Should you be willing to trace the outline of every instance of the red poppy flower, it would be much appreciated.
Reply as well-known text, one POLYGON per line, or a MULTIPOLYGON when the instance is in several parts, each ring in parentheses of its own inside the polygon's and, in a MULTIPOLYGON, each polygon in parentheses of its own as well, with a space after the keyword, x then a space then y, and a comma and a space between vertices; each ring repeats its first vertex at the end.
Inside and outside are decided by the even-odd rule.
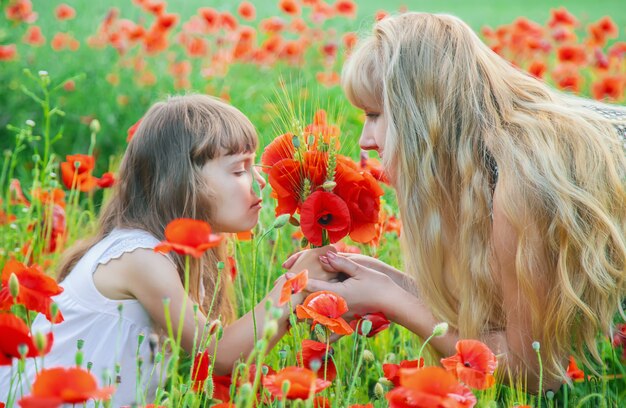
POLYGON ((192 365, 191 372, 192 387, 195 392, 201 392, 204 388, 205 383, 209 373, 210 359, 210 354, 208 348, 202 352, 198 352, 195 357, 192 365))
POLYGON ((335 194, 323 191, 316 191, 308 197, 302 205, 301 210, 301 217, 300 221, 302 232, 311 244, 318 246, 323 245, 323 231, 327 232, 330 243, 337 242, 347 235, 350 230, 350 212, 346 203, 341 197, 335 194))
POLYGON ((62 404, 81 404, 91 399, 102 400, 108 400, 116 389, 112 386, 102 388, 98 388, 96 378, 89 372, 79 367, 68 368, 58 367, 57 368, 43 369, 39 372, 32 385, 31 395, 20 400, 19 405, 24 408, 48 406, 46 407, 58 406, 62 404))
POLYGON ((334 6, 338 14, 349 18, 353 18, 356 16, 357 6, 354 1, 350 0, 337 0, 334 6))
POLYGON ((456 345, 457 354, 451 357, 440 359, 444 368, 452 373, 459 379, 469 386, 476 389, 487 389, 494 385, 495 381, 493 374, 497 366, 497 360, 493 352, 483 343, 476 340, 469 339, 465 340, 459 340, 456 345))
POLYGON ((239 6, 238 9, 238 14, 245 20, 246 20, 250 21, 255 19, 256 15, 256 11, 254 5, 247 1, 242 1, 239 6))
POLYGON ((363 335, 361 329, 363 320, 369 320, 372 324, 370 332, 367 335, 367 337, 371 337, 388 328, 390 324, 390 322, 382 312, 377 312, 373 313, 368 313, 362 316, 357 314, 355 315, 355 319, 350 322, 350 326, 356 331, 358 325, 358 334, 363 335))
POLYGON ((284 12, 287 14, 292 15, 299 15, 301 11, 300 8, 299 4, 294 0, 279 0, 279 8, 284 12))
POLYGON ((11 204, 13 205, 20 204, 24 205, 29 208, 30 203, 25 196, 22 189, 20 181, 17 179, 12 179, 10 183, 10 187, 9 187, 11 199, 11 204))
POLYGON ((263 386, 274 396, 281 399, 284 398, 291 400, 300 399, 306 400, 311 396, 325 389, 331 385, 331 382, 316 377, 315 373, 309 369, 298 367, 286 367, 275 374, 267 375, 263 380, 263 386), (282 386, 285 381, 289 381, 290 385, 289 389, 283 397, 282 386))
POLYGON ((334 352, 333 348, 323 343, 307 339, 302 341, 302 351, 298 353, 298 361, 306 368, 313 370, 312 363, 316 361, 319 363, 317 373, 318 377, 331 381, 335 379, 337 374, 336 367, 332 358, 334 352))
POLYGON ((23 344, 27 346, 28 350, 25 357, 35 357, 47 354, 51 349, 53 341, 53 335, 51 332, 46 335, 46 346, 44 350, 38 350, 33 338, 27 325, 18 317, 10 313, 0 313, 0 330, 3 334, 0 338, 0 366, 5 365, 11 365, 13 358, 19 359, 21 356, 19 352, 19 347, 23 344))
POLYGON ((281 294, 279 300, 278 305, 281 306, 290 301, 292 294, 296 294, 301 292, 306 286, 308 281, 308 270, 305 269, 296 275, 292 278, 287 280, 283 285, 281 289, 281 294))
POLYGON ((275 210, 276 215, 287 214, 292 214, 296 212, 299 205, 302 186, 302 170, 299 162, 291 159, 283 159, 275 164, 269 171, 268 181, 272 188, 272 196, 277 199, 277 206, 275 210))
POLYGON ((237 266, 235 258, 231 256, 228 256, 227 259, 226 265, 231 281, 235 281, 237 276, 237 266))
POLYGON ((38 15, 32 11, 32 4, 30 0, 16 0, 9 3, 6 7, 5 12, 7 19, 18 22, 32 23, 36 21, 38 15))
POLYGON ((366 404, 354 404, 349 406, 349 408, 374 408, 374 406, 370 403, 366 404))
POLYGON ((350 174, 354 181, 341 180, 348 173, 344 170, 342 176, 337 176, 337 185, 333 191, 347 203, 351 217, 350 238, 357 242, 366 243, 375 238, 377 231, 377 225, 379 220, 380 198, 384 192, 375 179, 368 172, 362 172, 358 175, 350 174))
POLYGON ((42 33, 40 26, 30 26, 24 35, 22 39, 23 42, 32 46, 38 47, 44 45, 46 40, 42 33))
POLYGON ((224 403, 215 404, 217 405, 212 405, 212 408, 236 408, 235 404, 228 402, 222 402, 224 403))
POLYGON ((113 173, 109 172, 107 172, 102 175, 100 179, 97 180, 97 183, 100 188, 108 188, 113 186, 115 182, 115 178, 113 173))
POLYGON ((614 101, 620 100, 624 94, 624 90, 626 86, 626 78, 621 75, 611 75, 600 79, 592 84, 592 92, 594 99, 601 100, 607 97, 614 101))
POLYGON ((386 397, 389 402, 389 408, 431 407, 471 408, 477 403, 476 398, 468 388, 458 383, 454 376, 443 369, 439 367, 427 367, 419 369, 412 369, 402 370, 400 374, 400 382, 401 386, 394 389, 387 393, 386 397))
POLYGON ((401 364, 393 364, 387 363, 382 366, 385 379, 386 378, 393 383, 396 387, 400 385, 400 370, 403 369, 416 368, 420 368, 424 367, 424 359, 420 358, 419 360, 404 360, 399 363, 401 364))
POLYGON ((31 193, 33 200, 37 200, 46 205, 50 204, 51 202, 65 208, 65 193, 62 189, 56 188, 49 190, 43 190, 40 188, 34 188, 31 193))
POLYGON ((238 241, 250 241, 253 239, 253 235, 254 235, 252 231, 243 231, 235 234, 238 241))
POLYGON ((63 3, 58 6, 55 10, 55 15, 58 20, 63 21, 61 20, 66 20, 73 19, 76 15, 75 9, 68 5, 63 3))
POLYGON ((304 157, 303 164, 303 169, 305 176, 311 183, 311 191, 315 191, 315 189, 321 186, 327 180, 328 157, 328 153, 317 151, 306 151, 303 156, 304 157))
POLYGON ((314 325, 318 323, 323 325, 333 332, 339 334, 344 335, 351 334, 353 331, 349 325, 341 316, 348 311, 347 303, 343 298, 334 293, 327 291, 319 291, 311 294, 306 298, 302 304, 296 307, 296 314, 299 319, 304 319, 309 318, 314 321, 314 325))
POLYGON ((367 151, 362 151, 360 158, 360 169, 367 172, 373 176, 377 181, 389 184, 389 181, 381 164, 377 159, 369 157, 367 151))
POLYGON ((573 15, 564 7, 559 7, 561 8, 551 10, 551 17, 548 23, 548 26, 551 27, 562 25, 573 27, 579 24, 578 22, 574 15, 573 15))
MULTIPOLYGON (((295 151, 295 148, 293 144, 293 134, 287 133, 275 138, 270 144, 266 146, 261 157, 261 163, 269 168, 284 159, 293 159, 295 151)), ((262 169, 267 173, 270 171, 266 168, 262 169)))
POLYGON ((62 180, 67 189, 76 188, 83 192, 87 192, 92 190, 97 186, 96 178, 91 174, 94 168, 95 162, 94 158, 91 156, 80 154, 66 156, 66 161, 60 164, 62 180))
POLYGON ((142 118, 140 118, 137 122, 130 127, 127 132, 127 137, 126 141, 129 142, 133 138, 136 131, 140 125, 142 120, 142 118))
POLYGON ((53 319, 51 312, 52 301, 51 297, 60 294, 63 290, 54 279, 45 274, 38 265, 34 265, 27 267, 23 264, 11 258, 3 267, 1 279, 2 283, 0 291, 0 310, 9 310, 14 303, 14 300, 9 291, 9 281, 11 274, 15 274, 19 282, 19 289, 16 303, 24 305, 29 310, 43 313, 50 322, 54 323, 59 323, 63 321, 63 317, 60 310, 53 319))
POLYGON ((573 380, 583 380, 585 377, 584 371, 579 368, 573 356, 569 356, 569 362, 566 373, 569 378, 573 380))
POLYGON ((198 220, 184 218, 180 218, 171 222, 166 226, 165 233, 166 241, 163 241, 154 248, 154 252, 161 252, 166 253, 172 250, 182 255, 190 255, 196 258, 200 258, 205 251, 220 244, 222 237, 211 232, 211 227, 206 222, 198 220))
POLYGON ((230 389, 232 381, 231 375, 218 376, 214 375, 213 378, 213 386, 214 384, 213 393, 213 398, 226 402, 230 401, 230 389))

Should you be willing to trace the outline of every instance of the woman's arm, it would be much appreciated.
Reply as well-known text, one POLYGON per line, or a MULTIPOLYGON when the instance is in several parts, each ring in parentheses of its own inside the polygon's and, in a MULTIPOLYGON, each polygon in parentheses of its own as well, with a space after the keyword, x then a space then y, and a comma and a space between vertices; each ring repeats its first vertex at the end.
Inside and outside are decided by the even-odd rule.
MULTIPOLYGON (((165 317, 163 299, 168 298, 171 321, 175 337, 178 327, 183 303, 186 303, 184 314, 181 345, 189 353, 193 352, 194 342, 197 349, 202 338, 207 319, 200 311, 194 315, 192 301, 185 291, 174 264, 164 256, 148 250, 138 250, 133 252, 128 269, 128 290, 142 304, 157 326, 165 330, 167 326, 165 317)), ((274 287, 266 297, 247 314, 224 328, 223 337, 218 343, 217 352, 213 368, 218 375, 230 373, 235 362, 240 358, 246 358, 253 348, 255 343, 252 314, 256 313, 257 333, 259 339, 263 334, 266 311, 264 306, 267 299, 271 299, 276 307, 282 286, 286 279, 284 275, 276 281, 274 287)), ((269 343, 270 348, 284 335, 288 328, 288 305, 283 305, 283 315, 278 319, 278 330, 269 343)), ((292 305, 300 303, 303 299, 303 293, 292 295, 292 305)), ((214 342, 209 343, 209 351, 213 350, 214 342)))

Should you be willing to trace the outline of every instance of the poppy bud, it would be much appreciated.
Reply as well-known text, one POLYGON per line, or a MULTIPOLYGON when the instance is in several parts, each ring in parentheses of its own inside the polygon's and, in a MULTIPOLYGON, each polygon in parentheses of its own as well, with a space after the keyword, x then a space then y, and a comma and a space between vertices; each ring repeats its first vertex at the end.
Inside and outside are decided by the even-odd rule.
POLYGON ((244 398, 245 401, 252 393, 252 384, 251 384, 248 382, 246 382, 239 387, 239 391, 240 395, 244 398))
POLYGON ((220 262, 217 262, 216 266, 218 270, 223 270, 225 266, 225 263, 222 261, 218 261, 220 262))
POLYGON ((444 322, 441 322, 434 326, 434 328, 432 334, 433 336, 438 337, 444 336, 447 333, 448 329, 448 323, 444 322))
POLYGON ((374 387, 374 393, 378 399, 382 399, 384 397, 385 393, 385 392, 384 388, 380 382, 377 382, 374 387))
POLYGON ((90 123, 90 125, 89 126, 92 133, 99 133, 101 129, 101 127, 100 123, 97 119, 93 119, 90 123))
POLYGON ((142 344, 145 338, 145 334, 142 332, 140 332, 138 336, 138 348, 142 344))
POLYGON ((92 361, 88 361, 86 367, 88 372, 91 372, 91 370, 93 366, 93 362, 92 361))
POLYGON ((84 340, 82 339, 78 339, 77 342, 77 348, 78 350, 82 350, 82 349, 84 345, 84 340))
POLYGON ((157 352, 155 356, 154 361, 155 365, 157 365, 162 361, 163 357, 162 353, 161 352, 157 352))
POLYGON ((540 349, 540 343, 538 341, 534 341, 532 344, 532 348, 536 351, 539 351, 540 349))
POLYGON ((266 365, 262 365, 261 370, 261 371, 263 375, 267 375, 269 371, 269 369, 266 365))
POLYGON ((381 384, 389 387, 393 387, 394 386, 393 382, 385 377, 380 377, 377 383, 377 384, 381 384))
POLYGON ((40 332, 35 333, 35 345, 40 354, 43 354, 46 348, 47 344, 47 337, 40 332))
POLYGON ((29 119, 25 121, 26 125, 32 128, 35 127, 35 122, 33 120, 29 119))
POLYGON ((321 360, 317 359, 314 359, 310 361, 309 366, 310 369, 315 372, 319 371, 322 365, 322 364, 321 360))
POLYGON ((364 319, 362 321, 361 319, 360 326, 361 332, 363 336, 367 336, 368 335, 372 328, 372 323, 370 320, 364 319))
POLYGON ((329 192, 333 190, 337 185, 337 183, 333 181, 329 180, 325 182, 324 182, 322 186, 322 187, 324 190, 329 192))
POLYGON ((287 395, 291 384, 289 380, 284 380, 281 386, 282 395, 287 395))
POLYGON ((273 225, 273 228, 278 229, 282 228, 290 220, 291 216, 290 214, 282 214, 276 218, 273 225))
POLYGON ((53 322, 55 319, 56 321, 56 316, 57 316, 59 311, 58 306, 56 303, 52 303, 50 307, 50 310, 53 322))
POLYGON ((221 321, 217 319, 216 319, 209 324, 208 331, 209 336, 211 336, 217 333, 217 332, 222 325, 221 321))
POLYGON ((293 135, 292 140, 292 142, 295 148, 298 149, 300 146, 300 142, 299 138, 295 135, 293 135))
POLYGON ((276 321, 274 320, 269 320, 271 321, 267 322, 264 328, 264 337, 267 338, 271 338, 275 336, 278 330, 278 326, 276 321))
POLYGON ((363 355, 363 360, 369 363, 371 363, 375 361, 375 357, 373 353, 369 350, 364 350, 363 355))
POLYGON ((326 330, 321 324, 315 326, 314 332, 315 336, 319 342, 324 343, 326 343, 327 339, 327 335, 326 330))
POLYGON ((391 363, 391 364, 395 363, 396 359, 396 355, 393 353, 388 353, 386 356, 384 361, 387 363, 391 363))
POLYGON ((18 345, 18 353, 20 354, 21 358, 25 358, 28 353, 29 349, 28 345, 23 343, 22 343, 18 345))
POLYGON ((287 351, 283 349, 279 350, 278 353, 279 357, 281 360, 286 358, 287 354, 287 351))
POLYGON ((15 273, 11 273, 9 280, 9 292, 10 294, 14 299, 15 302, 17 298, 19 293, 19 281, 15 273))

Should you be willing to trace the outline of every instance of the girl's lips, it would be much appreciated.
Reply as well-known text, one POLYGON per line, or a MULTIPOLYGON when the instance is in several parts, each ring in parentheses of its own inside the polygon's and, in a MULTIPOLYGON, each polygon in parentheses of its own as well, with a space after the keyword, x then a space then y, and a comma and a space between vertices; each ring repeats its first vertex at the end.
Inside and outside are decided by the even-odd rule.
POLYGON ((255 203, 250 206, 250 208, 261 208, 261 206, 262 200, 260 199, 255 202, 255 203))

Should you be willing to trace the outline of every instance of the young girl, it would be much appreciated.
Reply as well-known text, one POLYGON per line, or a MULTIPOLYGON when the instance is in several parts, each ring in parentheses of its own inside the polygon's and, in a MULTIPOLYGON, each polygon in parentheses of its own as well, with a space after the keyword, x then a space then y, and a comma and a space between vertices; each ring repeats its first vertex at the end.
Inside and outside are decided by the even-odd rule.
MULTIPOLYGON (((254 127, 240 111, 217 99, 200 95, 172 97, 153 106, 144 117, 128 147, 119 170, 119 182, 110 201, 101 212, 98 234, 71 249, 60 266, 58 278, 64 291, 55 299, 66 321, 52 326, 54 341, 51 352, 45 356, 45 367, 74 366, 77 339, 83 340, 84 363, 93 362, 91 372, 99 379, 108 372, 110 382, 118 382, 111 404, 115 407, 137 403, 137 389, 141 395, 147 389, 147 402, 151 402, 160 375, 158 371, 152 375, 154 361, 149 339, 151 333, 164 332, 166 325, 163 300, 167 298, 173 327, 177 329, 183 301, 187 296, 182 335, 182 347, 189 353, 199 341, 207 320, 219 318, 226 324, 232 320, 234 309, 228 296, 229 278, 225 272, 217 283, 217 261, 225 261, 223 246, 206 252, 201 259, 191 259, 189 296, 183 288, 185 257, 171 252, 167 255, 153 251, 154 247, 163 240, 165 227, 176 218, 191 218, 208 222, 216 233, 232 233, 251 230, 258 222, 261 200, 253 187, 256 182, 263 189, 265 182, 254 166, 257 137, 254 127), (211 316, 206 316, 216 284, 219 288, 211 316), (137 384, 137 362, 141 358, 141 382, 137 384), (192 303, 198 304, 199 312, 194 315, 192 303), (145 337, 140 345, 139 336, 145 337)), ((252 313, 256 313, 257 331, 263 333, 265 298, 252 311, 226 327, 218 346, 214 369, 217 374, 229 374, 235 361, 252 351, 254 343, 252 313)), ((10 372, 5 368, 0 373, 0 401, 6 401, 10 372)), ((33 332, 49 330, 51 326, 40 314, 33 325, 33 332)), ((284 278, 281 277, 266 298, 277 302, 284 278)), ((288 313, 283 313, 274 342, 286 332, 288 313)), ((31 383, 36 369, 30 360, 26 370, 31 383)), ((294 304, 301 302, 300 295, 294 295, 294 304)))
POLYGON ((326 269, 348 273, 352 278, 339 283, 309 281, 309 290, 332 290, 345 297, 352 310, 384 311, 390 319, 427 338, 437 322, 448 321, 452 330, 445 336, 431 342, 443 355, 452 355, 458 338, 481 338, 500 356, 499 371, 523 382, 527 376, 529 390, 538 389, 539 361, 532 342, 540 342, 546 387, 557 388, 563 381, 569 353, 583 359, 586 348, 600 361, 595 338, 599 332, 608 333, 613 317, 625 295, 626 261, 626 160, 624 153, 626 130, 626 109, 562 94, 511 65, 488 48, 465 23, 452 16, 421 13, 407 13, 378 21, 373 34, 360 42, 343 69, 343 86, 350 101, 365 112, 366 118, 359 143, 363 149, 377 151, 396 189, 403 227, 404 263, 413 281, 386 264, 364 256, 329 255, 320 259, 326 269))

